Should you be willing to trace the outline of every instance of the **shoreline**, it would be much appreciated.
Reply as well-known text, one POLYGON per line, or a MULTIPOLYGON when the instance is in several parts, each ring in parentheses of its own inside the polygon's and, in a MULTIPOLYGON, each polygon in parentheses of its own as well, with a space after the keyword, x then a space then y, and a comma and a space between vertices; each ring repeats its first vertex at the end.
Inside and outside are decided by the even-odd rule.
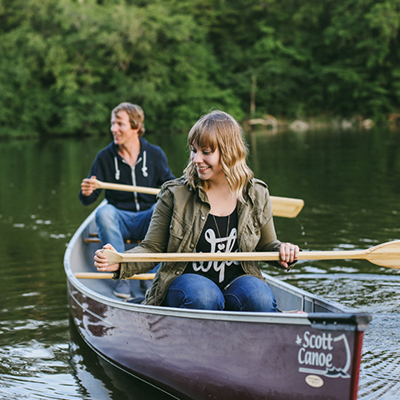
POLYGON ((378 125, 384 125, 391 128, 400 129, 400 113, 394 113, 389 115, 388 120, 376 122, 370 118, 364 118, 361 116, 354 117, 350 119, 340 118, 304 118, 292 120, 276 118, 270 115, 260 118, 254 118, 243 121, 243 126, 251 130, 256 130, 261 127, 262 127, 273 132, 280 130, 290 130, 299 132, 309 130, 315 130, 328 128, 343 129, 370 129, 378 125))

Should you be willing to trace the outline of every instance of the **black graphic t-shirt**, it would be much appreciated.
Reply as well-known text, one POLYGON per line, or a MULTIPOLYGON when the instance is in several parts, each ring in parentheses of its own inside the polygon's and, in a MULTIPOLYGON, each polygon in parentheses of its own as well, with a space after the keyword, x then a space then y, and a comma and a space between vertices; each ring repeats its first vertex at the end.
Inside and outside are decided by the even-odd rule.
MULTIPOLYGON (((215 252, 238 252, 237 233, 238 217, 236 208, 235 211, 229 216, 220 217, 209 214, 195 251, 198 253, 215 252)), ((184 273, 194 273, 204 275, 213 281, 222 289, 234 279, 244 273, 239 261, 203 261, 199 262, 189 262, 184 273)))

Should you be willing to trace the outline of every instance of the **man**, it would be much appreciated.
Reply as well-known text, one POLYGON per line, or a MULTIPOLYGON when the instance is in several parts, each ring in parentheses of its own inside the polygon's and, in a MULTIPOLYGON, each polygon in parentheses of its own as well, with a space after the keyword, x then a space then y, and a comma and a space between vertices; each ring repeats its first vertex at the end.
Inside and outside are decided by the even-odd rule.
MULTIPOLYGON (((99 152, 93 164, 88 178, 82 180, 79 197, 84 206, 95 202, 102 191, 96 187, 95 179, 106 182, 151 187, 158 187, 165 182, 174 178, 168 166, 166 156, 160 147, 151 144, 141 137, 145 134, 144 113, 140 106, 129 103, 121 103, 111 112, 111 130, 113 137, 113 142, 99 152)), ((96 214, 96 222, 99 236, 102 246, 110 242, 118 252, 125 252, 124 239, 142 240, 146 234, 154 208, 156 197, 152 195, 120 191, 106 190, 105 194, 108 204, 100 208, 96 214)), ((125 280, 118 282, 113 292, 117 297, 127 298, 131 297, 131 288, 135 298, 140 295, 140 281, 133 282, 125 280)))

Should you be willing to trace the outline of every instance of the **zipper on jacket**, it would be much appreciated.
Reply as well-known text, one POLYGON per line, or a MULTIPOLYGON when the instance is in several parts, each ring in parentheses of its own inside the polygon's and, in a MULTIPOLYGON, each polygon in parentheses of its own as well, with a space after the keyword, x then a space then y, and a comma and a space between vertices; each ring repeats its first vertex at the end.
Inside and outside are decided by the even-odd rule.
MULTIPOLYGON (((135 203, 136 211, 140 211, 140 205, 138 201, 137 194, 137 192, 133 192, 134 201, 135 203)), ((133 167, 132 169, 131 167, 131 172, 133 184, 133 186, 136 186, 136 180, 135 171, 135 167, 133 167)), ((141 159, 138 160, 138 161, 139 162, 141 159)), ((137 162, 135 165, 136 166, 137 162)))

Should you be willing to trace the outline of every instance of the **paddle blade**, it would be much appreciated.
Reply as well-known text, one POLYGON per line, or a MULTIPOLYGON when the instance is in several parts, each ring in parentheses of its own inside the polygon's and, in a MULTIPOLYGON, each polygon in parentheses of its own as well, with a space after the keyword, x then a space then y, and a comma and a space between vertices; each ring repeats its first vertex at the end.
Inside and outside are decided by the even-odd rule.
POLYGON ((372 248, 367 252, 366 257, 367 260, 372 263, 380 266, 397 269, 400 269, 400 240, 397 240, 381 244, 372 248))
POLYGON ((288 198, 283 197, 271 196, 271 200, 273 213, 274 216, 291 218, 295 218, 299 214, 302 209, 304 205, 304 201, 302 199, 288 198))

